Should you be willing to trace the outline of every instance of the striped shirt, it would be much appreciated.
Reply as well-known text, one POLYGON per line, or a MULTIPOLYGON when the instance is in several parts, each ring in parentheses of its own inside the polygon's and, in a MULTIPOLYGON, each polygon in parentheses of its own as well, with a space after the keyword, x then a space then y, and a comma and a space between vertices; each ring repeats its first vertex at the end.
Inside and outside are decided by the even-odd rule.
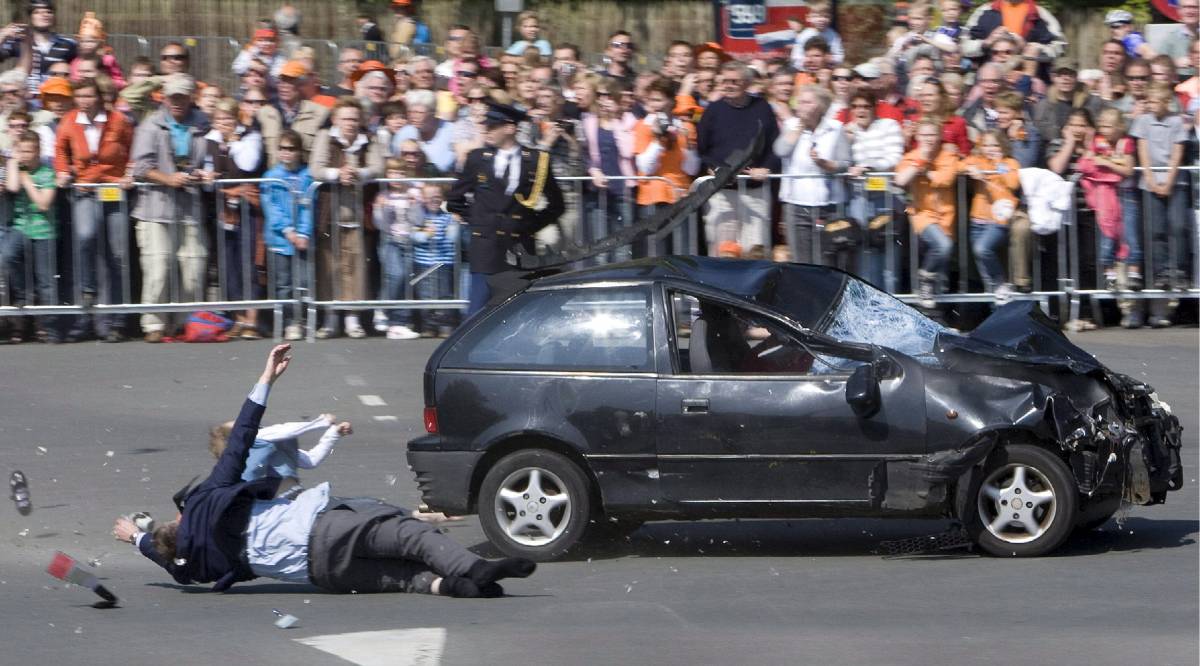
POLYGON ((874 171, 892 171, 904 155, 904 140, 900 125, 894 120, 886 118, 877 118, 865 129, 860 129, 856 123, 852 124, 856 130, 851 148, 852 158, 854 166, 864 166, 874 171))
POLYGON ((411 237, 414 263, 421 266, 431 266, 442 263, 453 264, 456 258, 459 236, 459 229, 449 213, 427 211, 422 229, 413 231, 411 237))

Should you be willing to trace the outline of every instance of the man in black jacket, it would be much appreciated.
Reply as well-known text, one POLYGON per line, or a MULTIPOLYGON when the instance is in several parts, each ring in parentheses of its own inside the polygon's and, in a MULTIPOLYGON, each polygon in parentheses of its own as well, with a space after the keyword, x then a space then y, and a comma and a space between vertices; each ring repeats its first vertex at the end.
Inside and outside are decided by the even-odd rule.
POLYGON ((290 362, 290 344, 273 347, 263 372, 235 422, 226 447, 209 477, 183 494, 180 517, 145 534, 126 518, 116 519, 113 537, 134 544, 143 555, 165 568, 179 584, 215 582, 213 591, 224 591, 234 583, 264 576, 288 582, 307 582, 336 593, 415 592, 460 597, 502 596, 497 579, 530 576, 536 565, 526 559, 483 560, 401 509, 371 498, 331 498, 327 482, 302 493, 293 500, 274 499, 280 478, 270 477, 248 482, 241 481, 247 455, 257 434, 271 385, 284 373, 290 362))
POLYGON ((556 221, 564 210, 563 195, 550 169, 550 153, 521 146, 516 140, 516 124, 525 118, 525 114, 511 106, 490 102, 486 118, 486 145, 469 153, 463 167, 447 197, 446 208, 449 212, 464 217, 469 229, 468 259, 471 273, 468 316, 482 310, 491 298, 493 290, 488 284, 497 275, 511 271, 515 264, 507 257, 517 245, 526 253, 534 253, 534 235, 543 228, 556 221))

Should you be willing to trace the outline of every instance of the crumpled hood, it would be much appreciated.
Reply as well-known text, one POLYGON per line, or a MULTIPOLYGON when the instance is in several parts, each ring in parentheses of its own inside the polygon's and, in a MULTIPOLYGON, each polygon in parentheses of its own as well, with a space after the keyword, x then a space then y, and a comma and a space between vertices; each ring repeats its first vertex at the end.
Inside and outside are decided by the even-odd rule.
POLYGON ((950 368, 955 365, 954 361, 964 355, 1037 365, 1061 367, 1079 374, 1087 374, 1108 370, 1094 356, 1072 343, 1042 311, 1034 301, 1017 301, 1001 306, 978 327, 967 335, 944 333, 938 335, 934 351, 950 368))

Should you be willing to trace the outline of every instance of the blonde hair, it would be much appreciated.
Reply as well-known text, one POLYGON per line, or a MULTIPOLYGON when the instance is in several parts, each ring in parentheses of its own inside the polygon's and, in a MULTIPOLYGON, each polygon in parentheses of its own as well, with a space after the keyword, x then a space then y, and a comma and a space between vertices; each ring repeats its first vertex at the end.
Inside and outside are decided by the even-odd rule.
POLYGON ((1004 158, 1011 158, 1011 145, 1006 132, 996 129, 990 129, 981 133, 976 144, 977 151, 982 155, 982 146, 983 140, 989 138, 995 141, 1000 148, 1004 158))
POLYGON ((1174 93, 1173 88, 1168 82, 1156 81, 1150 84, 1147 91, 1147 99, 1159 98, 1169 100, 1171 99, 1174 93))
POLYGON ((1127 129, 1123 114, 1120 110, 1114 107, 1106 107, 1097 115, 1097 123, 1104 121, 1107 117, 1117 131, 1122 135, 1126 134, 1127 129))
POLYGON ((228 421, 211 427, 209 433, 209 450, 214 458, 220 458, 224 451, 227 445, 227 441, 232 431, 233 422, 228 421))

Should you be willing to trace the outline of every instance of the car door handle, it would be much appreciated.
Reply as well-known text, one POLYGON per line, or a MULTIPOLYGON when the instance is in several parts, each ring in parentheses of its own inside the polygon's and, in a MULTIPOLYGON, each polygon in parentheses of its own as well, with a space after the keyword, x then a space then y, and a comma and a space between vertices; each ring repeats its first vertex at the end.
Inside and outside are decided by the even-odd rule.
POLYGON ((709 410, 709 399, 682 399, 682 410, 684 414, 707 414, 709 410))

